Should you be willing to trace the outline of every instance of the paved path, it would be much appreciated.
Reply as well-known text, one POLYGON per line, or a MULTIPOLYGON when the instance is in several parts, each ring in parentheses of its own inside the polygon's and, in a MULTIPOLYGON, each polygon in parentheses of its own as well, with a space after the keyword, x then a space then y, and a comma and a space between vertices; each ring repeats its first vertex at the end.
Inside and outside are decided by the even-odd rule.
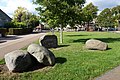
MULTIPOLYGON (((120 80, 120 66, 117 67, 107 72, 99 77, 98 77, 93 80, 120 80)), ((120 31, 113 31, 111 32, 118 33, 120 34, 120 31)))
POLYGON ((47 33, 37 33, 35 34, 23 35, 19 36, 13 35, 14 36, 9 36, 6 38, 0 38, 0 59, 3 59, 5 54, 14 50, 20 49, 30 44, 38 39, 46 34, 47 33))
MULTIPOLYGON (((120 66, 117 67, 107 72, 99 77, 94 79, 95 80, 120 80, 120 66)), ((119 33, 120 35, 120 31, 114 31, 114 33, 119 33)))
POLYGON ((95 79, 96 80, 120 80, 120 66, 119 66, 114 69, 108 72, 107 72, 101 76, 95 79))

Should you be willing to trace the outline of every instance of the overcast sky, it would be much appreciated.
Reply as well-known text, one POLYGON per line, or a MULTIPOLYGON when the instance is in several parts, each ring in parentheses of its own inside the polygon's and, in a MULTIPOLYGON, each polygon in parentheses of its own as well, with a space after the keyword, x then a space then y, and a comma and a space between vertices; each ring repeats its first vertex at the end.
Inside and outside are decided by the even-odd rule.
MULTIPOLYGON (((11 17, 12 17, 12 16, 14 12, 17 8, 18 6, 25 7, 31 12, 34 13, 38 13, 34 10, 36 9, 34 8, 38 6, 32 4, 32 0, 0 0, 0 9, 1 9, 11 17)), ((91 1, 96 7, 97 5, 100 11, 101 11, 106 8, 111 8, 115 6, 120 5, 120 0, 86 0, 86 4, 85 5, 89 4, 91 1)))

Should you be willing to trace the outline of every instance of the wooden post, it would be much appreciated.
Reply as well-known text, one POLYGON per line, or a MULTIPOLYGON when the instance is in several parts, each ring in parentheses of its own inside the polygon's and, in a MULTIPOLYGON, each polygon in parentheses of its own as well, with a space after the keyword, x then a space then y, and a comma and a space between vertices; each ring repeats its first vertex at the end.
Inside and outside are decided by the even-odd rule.
POLYGON ((60 28, 60 43, 63 43, 63 30, 61 25, 60 28))

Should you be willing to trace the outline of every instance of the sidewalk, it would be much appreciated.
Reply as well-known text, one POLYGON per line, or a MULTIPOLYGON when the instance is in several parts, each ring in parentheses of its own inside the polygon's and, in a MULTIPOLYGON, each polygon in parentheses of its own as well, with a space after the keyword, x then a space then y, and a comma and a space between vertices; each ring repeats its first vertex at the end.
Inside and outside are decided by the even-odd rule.
MULTIPOLYGON (((93 80, 120 80, 120 66, 117 67, 107 72, 99 77, 98 77, 93 80)), ((114 33, 119 33, 120 35, 120 31, 114 31, 114 33)))
POLYGON ((14 50, 20 49, 28 45, 37 40, 41 37, 45 35, 47 33, 36 33, 36 34, 22 35, 18 36, 14 35, 13 36, 9 36, 6 38, 0 38, 0 59, 3 59, 5 54, 10 52, 14 50))
POLYGON ((120 80, 120 66, 117 67, 110 71, 95 79, 96 80, 120 80))

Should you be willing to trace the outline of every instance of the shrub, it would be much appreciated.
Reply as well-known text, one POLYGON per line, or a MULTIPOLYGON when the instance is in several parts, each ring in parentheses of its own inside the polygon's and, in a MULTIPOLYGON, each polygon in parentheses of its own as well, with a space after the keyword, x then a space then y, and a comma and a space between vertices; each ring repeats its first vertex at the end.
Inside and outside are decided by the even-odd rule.
POLYGON ((26 24, 22 22, 8 22, 6 23, 5 23, 4 27, 7 28, 26 28, 26 24))
POLYGON ((30 28, 24 28, 26 29, 20 28, 9 28, 9 33, 7 34, 12 35, 22 35, 32 33, 32 29, 30 28))
POLYGON ((4 27, 7 28, 11 28, 15 27, 14 23, 12 22, 8 22, 4 24, 4 27))
POLYGON ((0 28, 0 35, 1 33, 2 37, 5 37, 7 33, 7 29, 5 28, 0 28))

